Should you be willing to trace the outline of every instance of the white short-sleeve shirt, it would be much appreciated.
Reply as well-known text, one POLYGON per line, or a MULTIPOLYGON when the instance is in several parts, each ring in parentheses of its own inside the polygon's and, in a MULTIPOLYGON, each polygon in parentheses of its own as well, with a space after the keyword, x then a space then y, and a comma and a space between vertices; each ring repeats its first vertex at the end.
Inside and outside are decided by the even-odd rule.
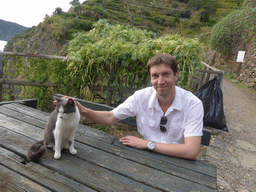
POLYGON ((147 140, 163 143, 171 143, 175 144, 184 143, 184 137, 198 136, 202 136, 203 122, 203 118, 204 114, 203 105, 200 99, 190 92, 176 86, 175 89, 175 97, 173 102, 165 114, 162 110, 159 104, 155 89, 152 87, 148 87, 137 91, 131 96, 123 103, 113 110, 114 115, 120 120, 125 118, 130 117, 136 116, 137 126, 138 132, 147 140), (160 131, 160 120, 163 115, 167 116, 167 123, 165 126, 167 130, 165 134, 160 131))

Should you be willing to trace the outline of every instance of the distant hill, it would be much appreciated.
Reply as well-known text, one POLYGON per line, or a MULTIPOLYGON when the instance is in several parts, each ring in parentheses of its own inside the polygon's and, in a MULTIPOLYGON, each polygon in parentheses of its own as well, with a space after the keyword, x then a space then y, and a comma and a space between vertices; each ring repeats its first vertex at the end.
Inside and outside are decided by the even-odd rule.
POLYGON ((22 26, 16 23, 5 21, 1 19, 0 20, 0 40, 7 41, 8 41, 14 37, 15 35, 20 33, 27 29, 27 27, 22 26))

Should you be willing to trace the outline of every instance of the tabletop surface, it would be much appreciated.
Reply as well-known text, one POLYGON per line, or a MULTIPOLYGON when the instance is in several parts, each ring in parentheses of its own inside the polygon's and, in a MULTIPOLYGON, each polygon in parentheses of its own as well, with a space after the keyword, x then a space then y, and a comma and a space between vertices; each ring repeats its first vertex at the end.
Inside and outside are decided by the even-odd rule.
POLYGON ((145 150, 141 150, 122 145, 119 141, 119 138, 93 128, 80 124, 77 130, 75 140, 75 147, 78 151, 76 155, 71 155, 67 150, 62 152, 62 157, 58 160, 53 159, 53 150, 48 149, 42 159, 39 163, 29 162, 25 161, 28 148, 37 140, 42 140, 49 114, 21 104, 15 103, 0 105, 0 191, 106 191, 204 191, 216 191, 217 186, 216 175, 216 167, 205 162, 197 160, 193 161, 170 157, 145 150))

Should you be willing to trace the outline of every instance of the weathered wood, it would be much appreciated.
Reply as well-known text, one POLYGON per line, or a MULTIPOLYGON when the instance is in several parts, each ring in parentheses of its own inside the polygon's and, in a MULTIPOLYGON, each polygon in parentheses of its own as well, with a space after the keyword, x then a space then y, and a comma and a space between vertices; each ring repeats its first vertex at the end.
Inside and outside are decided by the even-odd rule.
MULTIPOLYGON (((4 52, 0 51, 0 79, 3 78, 3 69, 4 65, 3 60, 3 53, 4 52)), ((3 86, 0 82, 0 103, 2 100, 2 92, 3 86)))
POLYGON ((207 73, 218 74, 223 74, 223 72, 221 71, 216 71, 204 69, 199 69, 198 71, 203 73, 207 73))
POLYGON ((50 192, 52 191, 48 189, 25 177, 21 174, 16 173, 16 172, 11 170, 0 164, 0 176, 1 174, 0 183, 0 191, 4 191, 8 192, 15 191, 27 191, 36 192, 40 191, 45 192, 50 192))
MULTIPOLYGON (((0 107, 0 113, 7 115, 5 116, 15 117, 15 121, 20 120, 14 124, 19 124, 20 121, 26 122, 32 125, 38 126, 40 128, 44 129, 47 120, 49 116, 49 113, 47 113, 14 103, 10 105, 6 105, 1 109, 0 107), (15 111, 19 111, 18 115, 15 111), (27 115, 23 115, 23 113, 25 114, 27 115)), ((85 142, 88 136, 99 139, 105 142, 109 143, 113 143, 114 139, 119 140, 117 138, 113 136, 99 130, 91 128, 87 126, 81 125, 79 125, 79 129, 77 131, 77 135, 76 139, 81 142, 85 142)), ((187 164, 186 161, 180 159, 174 158, 173 159, 171 163, 175 165, 176 166, 182 166, 178 164, 182 164, 186 169, 186 166, 189 166, 191 170, 194 170, 198 172, 203 172, 201 173, 207 172, 211 173, 211 169, 214 170, 212 166, 208 171, 204 170, 200 171, 201 163, 201 162, 197 164, 197 161, 192 161, 192 163, 187 164)), ((156 155, 155 156, 154 158, 158 158, 159 156, 159 160, 163 161, 162 157, 166 157, 159 154, 156 154, 148 152, 143 150, 141 155, 145 155, 145 153, 152 154, 156 155)), ((133 152, 131 153, 139 153, 142 151, 135 149, 131 148, 127 148, 133 152)), ((127 147, 122 145, 118 142, 114 142, 114 144, 119 145, 119 147, 127 147)), ((215 177, 216 172, 214 172, 209 176, 215 177)), ((167 161, 171 161, 169 160, 173 157, 167 157, 167 161)), ((2 116, 3 121, 6 118, 2 116)), ((33 130, 28 130, 29 133, 33 130)), ((19 130, 23 132, 23 129, 19 130)), ((34 134, 38 135, 38 132, 34 134)), ((42 134, 41 136, 38 138, 42 138, 42 134)), ((93 145, 90 142, 89 145, 93 145)), ((14 130, 19 132, 17 129, 14 130)))
POLYGON ((212 66, 211 66, 204 62, 202 62, 202 64, 211 70, 215 71, 219 71, 222 72, 222 71, 212 66))
MULTIPOLYGON (((22 129, 27 129, 30 132, 36 132, 32 130, 30 130, 31 125, 33 125, 43 129, 46 127, 46 124, 49 117, 49 113, 47 113, 37 110, 18 104, 12 103, 14 104, 5 105, 1 108, 0 109, 0 116, 3 121, 8 118, 8 121, 14 122, 14 124, 18 124, 21 122, 19 121, 25 122, 29 124, 27 128, 26 128, 26 124, 23 128, 22 124, 20 125, 19 130, 15 130, 21 133, 25 130, 22 129), (16 120, 11 119, 10 117, 12 117, 16 119, 16 120)), ((103 140, 108 143, 112 143, 114 140, 114 136, 110 135, 105 132, 85 126, 80 124, 78 127, 77 134, 79 135, 84 134, 103 140)), ((40 140, 43 138, 43 134, 35 133, 35 134, 39 136, 38 140, 40 140)), ((0 124, 1 126, 1 121, 0 124)), ((15 127, 14 125, 12 126, 15 127)))
POLYGON ((37 107, 37 99, 27 99, 23 100, 10 101, 4 102, 0 102, 0 105, 4 105, 14 103, 18 103, 31 107, 36 109, 37 107))
POLYGON ((12 55, 16 56, 29 57, 36 57, 40 58, 53 59, 67 59, 67 57, 65 56, 57 56, 53 55, 37 54, 26 53, 12 52, 3 52, 3 55, 12 55))
MULTIPOLYGON (((40 166, 52 171, 56 174, 60 174, 64 177, 75 181, 93 189, 101 191, 105 190, 110 191, 131 191, 135 190, 148 191, 156 190, 167 191, 171 190, 178 191, 187 191, 188 188, 195 191, 214 191, 216 188, 216 169, 212 166, 200 161, 190 161, 167 156, 150 152, 146 150, 140 150, 122 145, 118 140, 118 138, 98 130, 79 125, 76 136, 75 147, 79 152, 74 156, 65 151, 63 151, 61 160, 53 160, 53 150, 47 150, 46 154, 40 163, 40 166)), ((25 159, 27 150, 34 141, 42 138, 46 122, 50 114, 16 103, 0 106, 0 146, 5 148, 7 151, 11 151, 25 159)), ((25 166, 32 167, 39 164, 29 163, 25 166)), ((0 165, 2 163, 0 154, 0 165)), ((48 186, 42 183, 41 186, 48 186)), ((22 174, 27 178, 26 174, 22 174)))
MULTIPOLYGON (((13 171, 16 173, 17 177, 22 177, 19 174, 31 181, 36 181, 36 184, 31 185, 37 187, 41 185, 41 186, 45 186, 50 190, 67 192, 72 191, 87 191, 89 192, 96 191, 86 186, 74 181, 55 172, 49 169, 38 164, 33 163, 25 164, 21 161, 16 160, 20 157, 19 156, 7 150, 0 147, 0 164, 10 168, 13 171)), ((4 189, 0 187, 1 192, 4 189)), ((38 191, 38 187, 37 189, 36 191, 38 191)))
MULTIPOLYGON (((77 180, 81 177, 85 179, 95 179, 97 178, 91 178, 92 174, 88 176, 88 168, 91 169, 92 168, 98 172, 100 167, 107 168, 107 170, 111 170, 113 172, 107 174, 107 178, 113 177, 112 180, 115 180, 120 177, 112 173, 120 173, 124 176, 131 177, 137 181, 153 186, 163 190, 171 189, 177 191, 186 191, 186 187, 190 187, 192 189, 202 191, 211 191, 211 188, 205 187, 190 181, 184 180, 170 174, 165 173, 152 168, 135 163, 124 158, 119 157, 110 154, 98 149, 89 146, 85 146, 77 142, 76 147, 80 153, 75 156, 80 158, 76 159, 75 157, 65 153, 62 154, 62 159, 61 163, 53 161, 53 155, 52 151, 48 157, 42 160, 41 164, 49 168, 63 175, 72 172, 73 174, 72 179, 77 180), (155 180, 158 178, 165 178, 163 181, 159 180, 155 180), (84 172, 86 172, 87 177, 84 176, 84 172), (90 164, 86 163, 90 161, 90 164), (96 165, 99 166, 92 167, 96 165), (82 173, 80 172, 82 168, 82 173)), ((0 126, 0 132, 1 136, 0 145, 6 147, 12 144, 11 149, 14 149, 15 153, 19 152, 25 156, 23 148, 27 148, 30 139, 24 139, 22 135, 11 131, 10 130, 6 131, 5 129, 3 132, 0 126), (20 142, 15 144, 13 140, 11 140, 9 134, 14 139, 18 140, 20 142)), ((123 188, 124 183, 122 186, 112 186, 115 188, 123 188)), ((113 181, 115 185, 121 181, 113 181)), ((126 180, 126 177, 122 178, 122 182, 126 180)), ((100 181, 100 183, 104 183, 107 181, 100 181)), ((83 184, 89 185, 87 182, 83 184)), ((137 186, 137 182, 135 183, 137 186)))
MULTIPOLYGON (((62 152, 62 158, 59 160, 54 160, 52 150, 50 155, 46 156, 40 163, 41 165, 51 169, 53 171, 73 180, 96 190, 103 191, 129 191, 129 188, 132 192, 133 190, 146 191, 159 191, 155 189, 144 184, 104 168, 104 166, 100 166, 99 164, 95 164, 85 161, 67 153, 62 152)), ((20 134, 5 129, 0 126, 0 145, 5 148, 11 145, 13 145, 7 149, 9 150, 14 149, 14 152, 21 151, 21 156, 25 156, 23 148, 27 148, 30 143, 31 145, 34 141, 20 134), (10 141, 10 136, 19 141, 15 143, 13 141, 10 141)))
POLYGON ((25 80, 12 79, 8 79, 2 78, 4 79, 0 79, 0 84, 18 85, 29 86, 45 87, 53 87, 62 86, 57 84, 56 84, 49 82, 42 82, 42 83, 37 81, 33 82, 32 82, 25 80))
MULTIPOLYGON (((155 169, 160 170, 169 174, 181 177, 193 182, 203 184, 211 188, 216 187, 210 182, 216 174, 213 170, 213 166, 210 170, 202 170, 201 161, 187 161, 175 158, 167 157, 165 161, 160 154, 151 153, 147 151, 143 150, 139 150, 124 146, 119 143, 117 137, 115 142, 116 146, 112 145, 113 141, 107 143, 105 138, 98 140, 90 137, 94 136, 98 138, 97 134, 101 136, 101 132, 94 135, 88 134, 87 130, 83 129, 79 129, 76 136, 76 140, 87 145, 89 145, 86 147, 78 143, 76 145, 79 151, 85 151, 80 154, 90 154, 90 157, 80 157, 80 158, 90 162, 94 162, 96 164, 104 164, 102 157, 106 157, 110 153, 132 161, 135 161, 146 166, 152 167, 155 169), (100 157, 98 160, 93 154, 97 154, 96 156, 100 157), (203 174, 204 173, 212 174, 211 176, 203 174), (93 146, 97 146, 97 149, 93 149, 96 148, 93 146), (101 151, 97 151, 98 148, 101 151), (106 152, 108 152, 104 154, 100 154, 106 152), (88 147, 90 146, 94 148, 88 147), (101 152, 103 150, 104 152, 101 152)), ((25 132, 15 126, 5 126, 12 129, 12 130, 21 134, 25 134, 31 138, 35 137, 35 135, 40 135, 41 138, 44 133, 36 128, 32 130, 27 129, 27 132, 25 132)), ((116 172, 121 171, 122 174, 126 171, 119 168, 120 167, 115 168, 106 166, 107 168, 115 171, 116 172)), ((112 160, 108 157, 106 161, 120 162, 124 160, 115 160, 117 157, 112 160)), ((20 125, 20 127, 30 127, 25 125, 20 125)), ((17 120, 14 120, 13 123, 15 125, 17 120)), ((7 121, 9 119, 4 119, 4 116, 2 119, 7 121)), ((20 119, 25 117, 19 116, 20 119)), ((26 108, 24 105, 22 108, 26 108)))
POLYGON ((198 89, 204 84, 208 82, 210 78, 210 75, 213 74, 217 74, 220 80, 220 87, 221 87, 224 76, 224 71, 222 71, 205 63, 206 62, 202 62, 203 66, 204 65, 206 69, 200 70, 202 69, 197 70, 203 73, 202 76, 202 77, 201 81, 200 86, 198 86, 198 89), (206 81, 202 81, 204 78, 205 80, 206 81), (206 74, 206 78, 205 76, 206 74))

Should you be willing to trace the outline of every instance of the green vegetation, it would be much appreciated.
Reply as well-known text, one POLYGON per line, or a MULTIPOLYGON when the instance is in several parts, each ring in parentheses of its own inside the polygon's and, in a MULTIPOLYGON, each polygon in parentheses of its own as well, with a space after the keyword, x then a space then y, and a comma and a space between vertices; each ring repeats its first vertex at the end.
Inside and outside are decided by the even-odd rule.
POLYGON ((212 30, 212 34, 210 44, 212 48, 220 53, 227 55, 231 54, 233 52, 233 48, 240 44, 243 44, 250 41, 256 34, 256 8, 252 8, 247 6, 239 10, 237 10, 231 13, 221 20, 214 26, 212 30))
POLYGON ((105 103, 109 105, 116 106, 131 94, 128 90, 132 88, 136 89, 147 86, 149 82, 146 66, 148 59, 159 53, 168 53, 176 57, 179 64, 179 78, 178 85, 190 90, 192 83, 196 82, 196 69, 200 67, 200 60, 199 56, 202 50, 202 47, 198 40, 182 37, 178 35, 167 35, 157 38, 154 33, 141 30, 123 25, 111 25, 105 20, 101 20, 94 24, 94 29, 86 33, 79 33, 70 43, 69 52, 67 61, 30 58, 25 61, 22 59, 16 59, 11 70, 10 75, 26 79, 30 81, 36 81, 43 82, 48 81, 62 84, 64 86, 53 89, 49 88, 26 87, 22 89, 22 93, 23 97, 34 97, 40 100, 39 106, 43 108, 47 106, 52 97, 50 96, 58 92, 64 94, 78 97, 105 103), (101 91, 93 90, 98 84, 102 87, 101 91), (104 86, 108 88, 106 91, 102 91, 104 86))
POLYGON ((149 82, 146 66, 147 61, 153 56, 159 53, 168 53, 176 57, 179 64, 179 78, 178 85, 183 87, 189 89, 194 75, 195 75, 195 69, 201 66, 199 56, 202 48, 198 40, 185 38, 178 35, 171 36, 167 35, 158 38, 151 32, 147 32, 139 29, 128 27, 124 25, 112 25, 103 19, 94 24, 94 29, 87 33, 79 33, 76 38, 70 42, 69 52, 70 63, 68 67, 71 74, 72 82, 75 82, 76 86, 80 88, 80 97, 84 97, 88 91, 85 87, 91 88, 95 85, 105 86, 109 89, 104 93, 93 93, 92 96, 99 95, 105 100, 108 105, 116 105, 121 102, 127 97, 127 93, 124 87, 131 88, 139 88, 147 86, 149 82))
POLYGON ((255 36, 255 6, 253 0, 231 0, 227 1, 217 0, 161 0, 157 1, 147 0, 134 1, 130 0, 89 0, 81 4, 76 0, 71 1, 72 9, 68 12, 63 12, 61 8, 57 8, 52 16, 47 16, 41 24, 15 36, 6 46, 7 51, 23 51, 28 43, 36 53, 41 46, 39 40, 44 38, 49 41, 57 41, 60 45, 57 53, 66 54, 70 57, 67 61, 43 59, 15 59, 12 66, 5 70, 15 77, 41 82, 48 81, 62 84, 62 87, 50 88, 22 87, 21 98, 38 98, 40 108, 47 109, 52 99, 52 95, 58 92, 67 95, 74 96, 114 106, 121 102, 130 94, 129 90, 146 86, 149 82, 145 66, 149 58, 158 53, 169 53, 177 57, 180 71, 178 85, 187 89, 192 89, 197 80, 195 71, 200 65, 200 55, 202 55, 202 42, 207 45, 212 35, 211 44, 213 48, 220 52, 229 54, 235 44, 240 42, 244 37, 247 43, 255 36), (97 86, 101 86, 101 90, 95 90, 97 86), (103 91, 107 86, 108 90, 103 91))
POLYGON ((53 38, 65 44, 67 40, 71 40, 73 38, 72 34, 74 34, 79 31, 88 31, 92 29, 92 23, 91 21, 83 20, 69 14, 59 13, 59 12, 50 16, 46 16, 41 26, 42 31, 44 31, 51 35, 53 38))
MULTIPOLYGON (((5 66, 5 74, 6 74, 12 77, 17 77, 20 79, 25 79, 33 82, 37 81, 42 82, 52 82, 56 84, 56 87, 42 87, 24 86, 20 86, 21 92, 18 99, 38 98, 38 108, 44 110, 49 110, 49 107, 52 102, 52 96, 57 93, 61 92, 68 95, 72 95, 72 93, 69 89, 69 86, 60 86, 60 84, 65 85, 63 84, 68 84, 69 80, 69 74, 67 70, 67 61, 63 61, 59 59, 55 60, 50 59, 34 58, 26 58, 26 59, 16 56, 4 56, 7 61, 7 57, 9 57, 9 64, 5 66)), ((7 96, 4 97, 7 99, 7 96)))

